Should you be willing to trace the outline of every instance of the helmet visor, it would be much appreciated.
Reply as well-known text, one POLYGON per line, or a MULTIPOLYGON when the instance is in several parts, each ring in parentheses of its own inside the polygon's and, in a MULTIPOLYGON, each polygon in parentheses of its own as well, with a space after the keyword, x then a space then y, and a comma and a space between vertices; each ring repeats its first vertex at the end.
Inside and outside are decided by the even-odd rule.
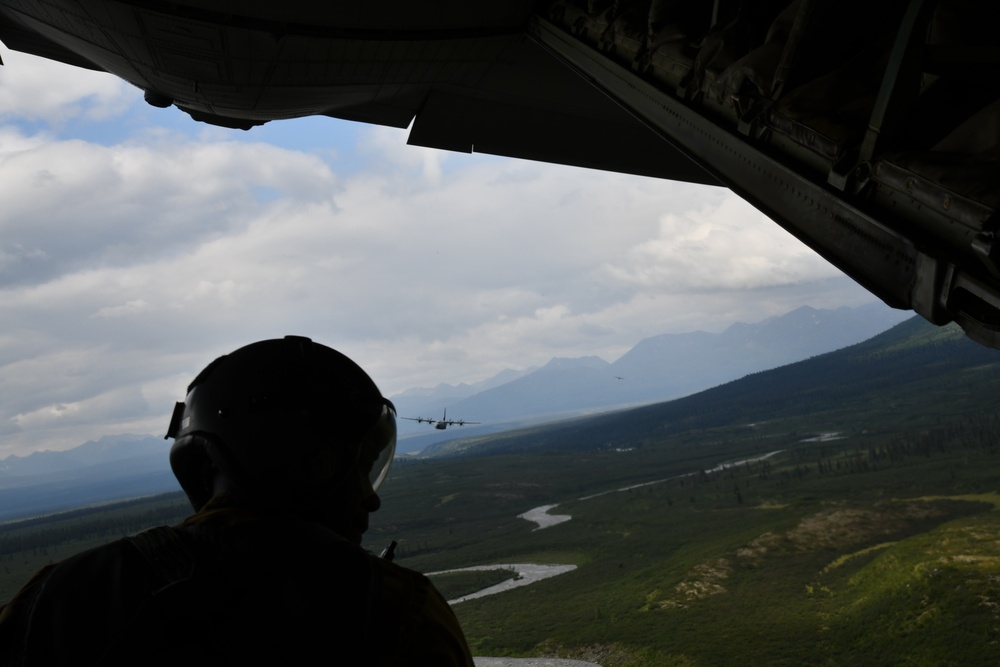
POLYGON ((394 412, 388 405, 384 405, 378 421, 365 437, 362 442, 359 463, 363 469, 367 468, 369 481, 373 490, 377 491, 387 477, 393 461, 396 445, 396 425, 394 412))

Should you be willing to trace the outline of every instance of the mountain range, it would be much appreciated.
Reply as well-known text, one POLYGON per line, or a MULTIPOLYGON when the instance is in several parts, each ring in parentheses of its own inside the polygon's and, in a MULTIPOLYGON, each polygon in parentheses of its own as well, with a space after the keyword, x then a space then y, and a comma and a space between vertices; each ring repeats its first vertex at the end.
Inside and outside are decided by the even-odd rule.
POLYGON ((80 506, 179 490, 168 463, 169 444, 162 437, 123 435, 105 437, 65 451, 39 451, 26 456, 10 456, 0 461, 0 522, 13 518, 60 511, 80 506))
POLYGON ((609 447, 631 447, 653 437, 739 425, 750 429, 773 420, 798 420, 817 431, 802 432, 802 440, 843 428, 859 434, 870 424, 896 423, 926 435, 941 424, 957 419, 969 423, 995 421, 995 397, 1000 390, 1000 353, 970 341, 955 323, 939 328, 916 316, 864 342, 812 358, 749 375, 676 400, 464 440, 446 442, 427 448, 427 456, 460 455, 482 455, 552 449, 584 451, 609 447))
POLYGON ((475 385, 440 385, 432 389, 413 389, 391 397, 402 417, 438 418, 446 407, 451 418, 483 422, 484 426, 437 431, 417 422, 400 421, 400 452, 412 452, 449 439, 498 431, 543 421, 674 399, 750 374, 801 360, 858 343, 884 331, 913 315, 874 303, 854 308, 820 309, 805 307, 752 324, 735 323, 721 333, 697 332, 661 335, 644 339, 616 361, 608 362, 598 357, 556 358, 541 368, 506 372, 475 385))
MULTIPOLYGON (((721 333, 670 334, 645 339, 612 364, 598 357, 556 358, 541 368, 505 371, 481 383, 410 390, 392 398, 402 416, 434 416, 446 406, 453 417, 489 423, 441 431, 400 419, 401 432, 431 434, 424 437, 401 438, 398 452, 412 452, 449 438, 496 432, 555 418, 674 398, 755 372, 808 357, 863 340, 886 329, 906 315, 877 305, 833 310, 801 309, 754 324, 736 324, 721 333)), ((0 521, 21 516, 59 511, 77 506, 177 490, 168 462, 169 443, 155 436, 110 436, 61 452, 44 451, 0 460, 0 521)))

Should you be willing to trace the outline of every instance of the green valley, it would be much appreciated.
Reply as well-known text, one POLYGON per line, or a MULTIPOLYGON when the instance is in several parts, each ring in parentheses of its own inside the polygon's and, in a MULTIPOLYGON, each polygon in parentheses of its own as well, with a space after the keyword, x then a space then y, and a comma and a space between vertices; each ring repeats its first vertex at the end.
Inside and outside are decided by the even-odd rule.
MULTIPOLYGON (((451 599, 513 576, 498 566, 511 563, 574 564, 577 569, 517 589, 460 603, 454 606, 476 655, 553 656, 592 660, 607 667, 661 665, 971 665, 1000 663, 1000 420, 992 404, 1000 390, 1000 357, 954 332, 911 321, 861 345, 746 378, 678 401, 446 445, 434 458, 401 458, 383 490, 383 509, 373 516, 365 546, 377 552, 395 538, 398 563, 426 572, 498 563, 495 571, 441 575, 437 582, 451 599), (545 504, 572 519, 543 529, 517 515, 545 504)), ((72 528, 93 524, 110 509, 66 519, 7 525, 0 534, 0 549, 9 576, 0 582, 6 596, 30 569, 64 555, 72 528)), ((114 509, 124 532, 183 513, 175 497, 114 509), (159 503, 167 514, 150 514, 159 503)), ((79 548, 100 537, 82 535, 69 545, 79 548)))

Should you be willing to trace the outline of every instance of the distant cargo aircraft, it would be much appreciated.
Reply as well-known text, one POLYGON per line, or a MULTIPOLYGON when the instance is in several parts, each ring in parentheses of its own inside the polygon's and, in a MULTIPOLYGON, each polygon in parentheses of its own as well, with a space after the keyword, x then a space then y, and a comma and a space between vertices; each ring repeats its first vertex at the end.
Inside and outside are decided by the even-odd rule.
POLYGON ((245 130, 272 120, 318 115, 407 128, 410 144, 467 152, 482 152, 729 187, 891 306, 912 309, 936 325, 956 320, 974 340, 1000 348, 1000 48, 1000 3, 969 0, 512 0, 334 3, 293 0, 277 3, 224 3, 217 0, 0 0, 0 39, 7 47, 83 67, 112 72, 142 89, 150 105, 176 106, 201 121, 245 130))
POLYGON ((461 426, 467 424, 478 424, 481 422, 477 422, 462 420, 448 420, 445 407, 442 419, 438 420, 430 418, 424 418, 420 417, 416 418, 411 418, 403 417, 403 419, 411 420, 420 423, 425 423, 423 422, 434 424, 434 427, 439 430, 445 430, 450 425, 457 425, 461 426))

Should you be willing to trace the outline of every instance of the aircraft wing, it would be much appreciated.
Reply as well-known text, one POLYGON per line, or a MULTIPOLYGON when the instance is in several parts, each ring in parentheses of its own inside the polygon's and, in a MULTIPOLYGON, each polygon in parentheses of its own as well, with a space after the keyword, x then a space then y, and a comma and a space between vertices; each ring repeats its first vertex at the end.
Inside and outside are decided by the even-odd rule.
POLYGON ((268 121, 316 114, 411 129, 408 143, 451 150, 482 152, 724 186, 739 194, 894 308, 911 308, 937 325, 956 319, 972 338, 1000 348, 1000 250, 997 246, 1000 171, 1000 5, 968 0, 633 0, 443 0, 432 5, 391 0, 351 3, 286 2, 233 4, 212 0, 0 0, 0 40, 13 49, 113 73, 138 86, 154 106, 176 105, 199 120, 245 130, 268 121))

